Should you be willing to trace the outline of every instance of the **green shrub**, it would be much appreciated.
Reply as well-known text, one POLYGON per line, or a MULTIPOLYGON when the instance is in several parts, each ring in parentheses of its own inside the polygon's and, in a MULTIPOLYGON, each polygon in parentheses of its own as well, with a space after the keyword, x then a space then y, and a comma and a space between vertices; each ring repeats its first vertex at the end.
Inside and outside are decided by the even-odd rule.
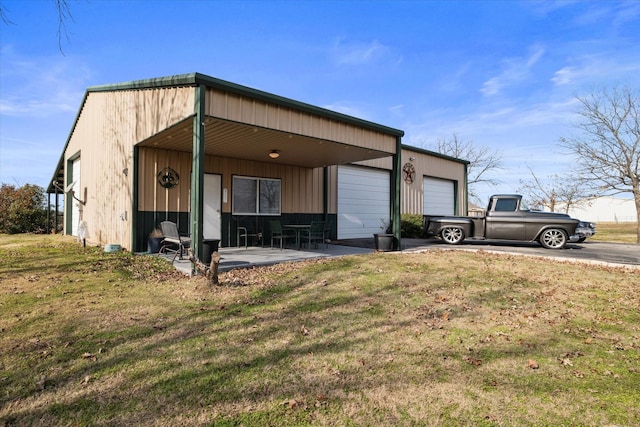
POLYGON ((423 238, 423 216, 419 214, 401 214, 401 237, 412 238, 423 238))

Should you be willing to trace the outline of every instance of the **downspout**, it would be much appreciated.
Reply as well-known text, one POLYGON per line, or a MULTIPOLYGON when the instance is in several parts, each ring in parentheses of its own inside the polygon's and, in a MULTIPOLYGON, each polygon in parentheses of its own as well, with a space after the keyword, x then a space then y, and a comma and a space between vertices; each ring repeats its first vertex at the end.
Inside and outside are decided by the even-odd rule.
POLYGON ((328 220, 328 183, 329 181, 328 170, 327 166, 324 166, 323 169, 323 221, 327 222, 328 220))
POLYGON ((401 250, 401 185, 402 153, 402 141, 401 136, 396 136, 396 152, 392 158, 392 186, 391 197, 392 203, 391 210, 392 232, 395 236, 396 244, 394 250, 401 250))
POLYGON ((203 226, 204 169, 204 123, 205 117, 206 87, 202 85, 195 86, 194 109, 195 114, 193 125, 193 154, 192 159, 191 192, 190 208, 191 216, 191 246, 194 252, 195 257, 201 260, 202 254, 203 226))

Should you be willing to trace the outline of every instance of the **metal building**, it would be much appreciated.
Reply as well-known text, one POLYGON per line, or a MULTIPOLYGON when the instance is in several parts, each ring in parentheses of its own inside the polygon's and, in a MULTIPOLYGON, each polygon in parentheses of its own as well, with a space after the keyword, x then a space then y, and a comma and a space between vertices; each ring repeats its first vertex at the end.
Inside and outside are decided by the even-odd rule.
POLYGON ((331 239, 370 236, 383 219, 392 222, 394 235, 400 239, 400 212, 421 213, 427 202, 443 194, 454 213, 466 213, 466 162, 402 145, 403 131, 200 74, 194 73, 111 85, 88 87, 48 189, 49 193, 64 193, 64 229, 66 234, 86 236, 88 242, 99 245, 116 244, 133 251, 144 251, 149 234, 165 219, 177 223, 181 233, 191 234, 196 256, 201 252, 203 239, 220 239, 222 246, 237 245, 239 226, 256 233, 269 234, 269 221, 275 219, 287 223, 304 223, 321 220, 331 224, 331 239))

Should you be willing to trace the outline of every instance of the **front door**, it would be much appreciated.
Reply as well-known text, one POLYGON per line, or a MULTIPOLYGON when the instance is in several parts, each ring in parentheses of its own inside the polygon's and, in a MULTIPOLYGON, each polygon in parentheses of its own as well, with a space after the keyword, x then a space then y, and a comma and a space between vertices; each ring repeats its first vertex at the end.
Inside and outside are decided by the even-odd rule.
POLYGON ((204 186, 203 215, 203 239, 221 239, 221 176, 216 174, 204 174, 204 186))

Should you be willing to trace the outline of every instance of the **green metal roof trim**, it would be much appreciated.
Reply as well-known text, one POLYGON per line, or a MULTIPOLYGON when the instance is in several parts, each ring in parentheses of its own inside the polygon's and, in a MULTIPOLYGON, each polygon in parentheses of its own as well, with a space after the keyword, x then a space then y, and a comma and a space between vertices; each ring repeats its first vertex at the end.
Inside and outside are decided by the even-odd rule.
POLYGON ((396 129, 316 106, 237 84, 198 73, 191 73, 141 80, 103 85, 91 86, 87 88, 74 121, 57 166, 46 193, 55 193, 53 182, 57 181, 64 166, 64 154, 72 136, 88 95, 93 92, 104 92, 126 90, 136 90, 204 85, 204 86, 277 105, 360 127, 397 137, 403 137, 404 131, 396 129))
POLYGON ((89 87, 88 92, 143 89, 165 87, 193 86, 202 85, 254 99, 319 116, 347 123, 394 136, 404 136, 404 131, 361 119, 351 116, 266 92, 199 73, 191 73, 122 83, 89 87))
POLYGON ((444 159, 464 164, 470 164, 470 161, 461 159, 440 153, 420 148, 408 145, 403 144, 401 148, 418 153, 424 154, 444 159))

